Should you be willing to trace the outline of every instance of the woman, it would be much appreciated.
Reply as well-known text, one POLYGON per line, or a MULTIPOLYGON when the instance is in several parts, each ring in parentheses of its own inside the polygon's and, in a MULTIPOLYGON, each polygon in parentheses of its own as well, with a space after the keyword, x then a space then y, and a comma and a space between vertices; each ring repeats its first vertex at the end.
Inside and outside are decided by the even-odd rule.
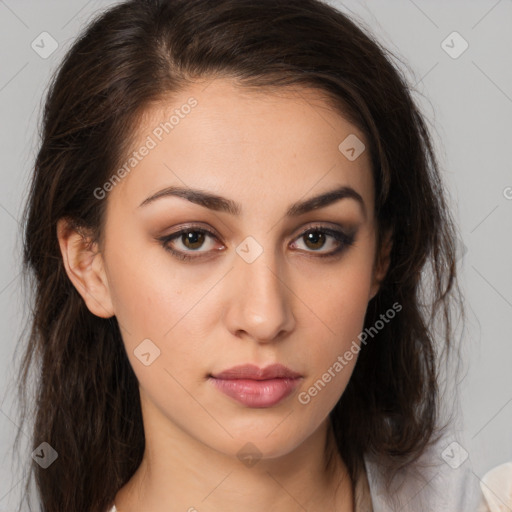
POLYGON ((22 389, 32 365, 40 368, 34 436, 34 474, 44 511, 99 511, 336 510, 473 510, 480 496, 459 450, 442 437, 449 422, 440 417, 438 370, 454 349, 451 316, 458 297, 455 245, 456 236, 426 125, 404 80, 384 50, 342 13, 318 0, 151 0, 124 2, 105 11, 91 23, 68 52, 53 81, 46 100, 41 141, 25 216, 24 263, 35 289, 34 318, 23 364, 22 389), (448 447, 460 463, 448 464, 442 453, 448 447))

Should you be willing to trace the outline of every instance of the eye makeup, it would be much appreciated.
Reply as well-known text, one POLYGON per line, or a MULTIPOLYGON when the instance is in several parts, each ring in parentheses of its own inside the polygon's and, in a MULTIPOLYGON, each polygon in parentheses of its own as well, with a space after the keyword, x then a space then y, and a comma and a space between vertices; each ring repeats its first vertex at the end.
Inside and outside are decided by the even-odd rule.
MULTIPOLYGON (((163 248, 173 256, 182 261, 192 261, 211 257, 212 253, 224 250, 219 238, 213 231, 197 224, 190 224, 170 234, 156 238, 163 248), (208 239, 221 243, 221 249, 200 250, 208 239), (176 241, 181 245, 180 249, 176 249, 176 241), (200 247, 192 247, 194 244, 200 247)), ((353 245, 356 233, 354 229, 347 233, 340 229, 317 223, 306 228, 293 240, 292 245, 296 246, 298 241, 303 241, 305 249, 297 249, 314 257, 332 259, 339 256, 353 245), (323 249, 325 245, 330 245, 335 247, 326 253, 314 248, 308 251, 308 244, 320 244, 319 249, 323 249)))

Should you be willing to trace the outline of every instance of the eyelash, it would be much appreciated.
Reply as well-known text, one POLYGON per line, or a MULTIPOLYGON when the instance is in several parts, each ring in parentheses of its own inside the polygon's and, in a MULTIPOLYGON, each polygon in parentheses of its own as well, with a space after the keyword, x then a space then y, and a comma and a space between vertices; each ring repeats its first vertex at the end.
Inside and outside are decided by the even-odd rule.
MULTIPOLYGON (((295 240, 299 239, 310 233, 322 233, 330 236, 339 243, 338 247, 329 253, 323 254, 315 254, 317 251, 305 251, 313 253, 315 257, 324 258, 332 258, 339 255, 354 243, 355 233, 348 235, 342 231, 336 230, 320 225, 309 227, 298 235, 295 240)), ((189 261, 202 258, 202 256, 190 256, 186 253, 170 248, 169 243, 187 233, 200 233, 208 235, 217 240, 219 239, 213 232, 205 228, 201 228, 197 226, 191 226, 185 228, 170 235, 163 236, 157 239, 165 250, 169 252, 178 259, 189 261)), ((200 251, 187 251, 188 253, 201 252, 200 251)))

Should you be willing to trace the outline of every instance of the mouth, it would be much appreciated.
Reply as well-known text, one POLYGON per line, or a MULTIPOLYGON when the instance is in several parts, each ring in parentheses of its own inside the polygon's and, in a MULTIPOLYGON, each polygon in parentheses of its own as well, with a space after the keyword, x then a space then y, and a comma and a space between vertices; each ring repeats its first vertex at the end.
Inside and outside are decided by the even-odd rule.
POLYGON ((262 369, 254 365, 242 365, 234 367, 216 374, 210 374, 208 380, 221 392, 247 407, 258 408, 270 407, 279 403, 291 394, 303 378, 300 374, 280 364, 274 364, 262 369))

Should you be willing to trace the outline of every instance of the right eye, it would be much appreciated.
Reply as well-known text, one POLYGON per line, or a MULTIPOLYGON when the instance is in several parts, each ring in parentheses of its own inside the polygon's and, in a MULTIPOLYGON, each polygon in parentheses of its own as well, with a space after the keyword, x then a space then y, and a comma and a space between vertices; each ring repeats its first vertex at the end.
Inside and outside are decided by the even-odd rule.
POLYGON ((210 247, 203 251, 198 251, 204 244, 206 239, 210 238, 211 239, 218 240, 217 236, 212 232, 206 229, 192 226, 193 227, 188 227, 169 235, 167 235, 158 239, 162 244, 163 248, 181 260, 193 260, 202 256, 193 256, 186 253, 194 253, 194 252, 203 254, 212 251, 212 244, 210 243, 210 247), (177 244, 179 247, 175 248, 177 244))

